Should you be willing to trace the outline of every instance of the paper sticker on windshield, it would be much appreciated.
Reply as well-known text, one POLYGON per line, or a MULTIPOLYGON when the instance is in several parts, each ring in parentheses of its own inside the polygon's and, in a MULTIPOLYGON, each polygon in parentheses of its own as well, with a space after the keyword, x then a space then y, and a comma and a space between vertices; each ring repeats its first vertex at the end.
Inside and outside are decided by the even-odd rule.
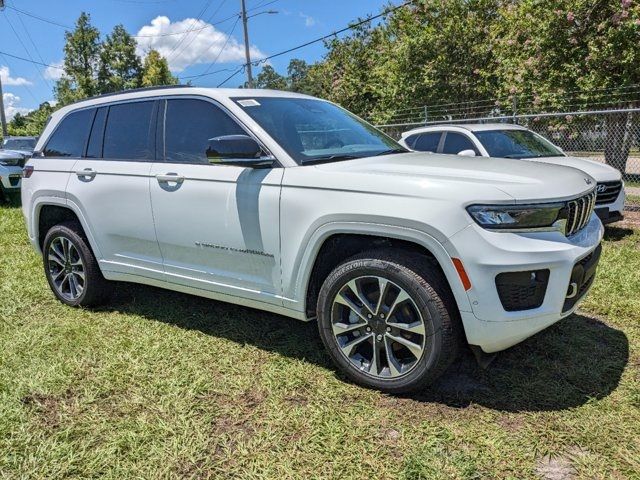
POLYGON ((239 100, 237 101, 241 106, 246 107, 260 106, 260 103, 254 99, 242 99, 244 100, 239 100))

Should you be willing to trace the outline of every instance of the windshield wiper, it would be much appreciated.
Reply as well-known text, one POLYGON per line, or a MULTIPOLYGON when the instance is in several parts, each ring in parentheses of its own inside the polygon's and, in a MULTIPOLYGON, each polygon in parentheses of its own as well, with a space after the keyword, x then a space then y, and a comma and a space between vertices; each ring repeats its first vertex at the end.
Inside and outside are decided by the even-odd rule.
POLYGON ((334 161, 347 160, 362 158, 363 157, 355 155, 347 154, 336 154, 332 155, 324 156, 302 160, 301 164, 308 164, 328 162, 334 161))
POLYGON ((407 150, 403 148, 395 148, 391 149, 385 150, 375 154, 375 155, 372 156, 379 156, 391 154, 402 153, 408 153, 408 150, 407 150))

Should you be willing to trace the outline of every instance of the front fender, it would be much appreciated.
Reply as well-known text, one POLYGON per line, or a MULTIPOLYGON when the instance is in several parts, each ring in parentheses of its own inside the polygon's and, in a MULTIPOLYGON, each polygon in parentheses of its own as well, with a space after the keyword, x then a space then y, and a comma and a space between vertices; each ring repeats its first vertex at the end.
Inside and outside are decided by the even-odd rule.
POLYGON ((456 251, 449 252, 447 246, 451 247, 448 241, 442 241, 422 231, 408 227, 402 226, 369 222, 351 222, 344 221, 325 223, 306 236, 295 261, 291 275, 283 271, 284 306, 299 311, 304 311, 308 286, 315 261, 322 246, 329 237, 338 234, 348 234, 367 235, 397 239, 411 242, 426 249, 433 255, 440 265, 451 288, 458 307, 462 311, 471 311, 471 305, 457 273, 451 259, 456 251))

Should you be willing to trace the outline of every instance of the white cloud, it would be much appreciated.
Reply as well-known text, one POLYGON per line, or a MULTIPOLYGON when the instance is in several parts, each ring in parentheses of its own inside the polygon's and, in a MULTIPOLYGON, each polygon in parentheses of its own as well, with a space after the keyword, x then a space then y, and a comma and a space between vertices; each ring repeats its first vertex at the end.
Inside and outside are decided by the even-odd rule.
POLYGON ((45 68, 44 75, 45 78, 51 80, 58 80, 62 77, 64 73, 63 66, 63 61, 58 61, 60 62, 55 62, 51 64, 52 65, 45 68))
POLYGON ((21 102, 21 97, 17 96, 12 93, 4 93, 3 98, 6 116, 8 121, 13 119, 17 113, 23 114, 23 115, 31 111, 32 109, 16 106, 21 102))
POLYGON ((299 16, 305 20, 305 26, 307 27, 311 27, 315 25, 316 24, 316 20, 313 17, 302 12, 301 13, 300 11, 299 16))
POLYGON ((9 67, 7 66, 0 66, 0 76, 2 80, 3 85, 10 86, 19 86, 30 85, 33 83, 28 80, 22 77, 11 77, 9 67))
MULTIPOLYGON (((190 65, 194 64, 215 62, 217 63, 240 62, 245 60, 244 45, 232 37, 228 39, 228 35, 216 29, 210 24, 201 20, 189 18, 180 21, 172 22, 165 16, 159 16, 152 20, 150 25, 144 26, 137 32, 138 54, 143 55, 150 49, 155 49, 168 60, 170 69, 175 72, 180 72, 190 65), (192 32, 181 35, 174 35, 156 36, 162 34, 188 31, 192 32), (156 35, 155 37, 145 37, 143 36, 156 35)), ((267 56, 253 45, 250 50, 252 59, 259 59, 267 56)))

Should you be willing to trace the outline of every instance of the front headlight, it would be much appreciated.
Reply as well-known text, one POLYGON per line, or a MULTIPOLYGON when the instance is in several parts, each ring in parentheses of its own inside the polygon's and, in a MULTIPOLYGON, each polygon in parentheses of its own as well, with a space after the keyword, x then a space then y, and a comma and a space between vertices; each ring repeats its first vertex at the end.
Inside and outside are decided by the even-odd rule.
MULTIPOLYGON (((560 203, 552 204, 528 205, 474 205, 467 207, 467 210, 476 223, 484 228, 494 230, 511 230, 556 229, 555 223, 563 218, 563 210, 566 204, 560 203)), ((560 231, 560 226, 556 226, 560 231)))

